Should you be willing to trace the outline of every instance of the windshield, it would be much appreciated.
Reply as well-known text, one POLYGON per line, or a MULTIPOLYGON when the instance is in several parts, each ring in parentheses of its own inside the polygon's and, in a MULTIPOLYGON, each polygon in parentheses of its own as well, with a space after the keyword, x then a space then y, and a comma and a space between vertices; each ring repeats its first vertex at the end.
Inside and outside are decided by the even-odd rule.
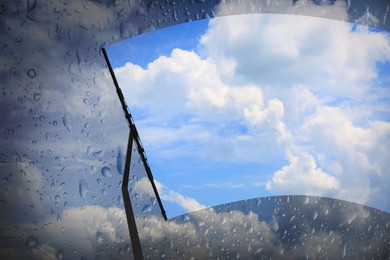
POLYGON ((253 259, 330 258, 389 258, 388 167, 385 156, 388 152, 388 32, 390 27, 389 4, 381 0, 248 0, 132 1, 128 0, 38 1, 1 0, 0 9, 0 256, 7 259, 153 259, 236 258, 253 259), (117 94, 104 56, 106 46, 139 132, 137 136, 117 94), (160 191, 160 197, 170 219, 166 222, 155 188, 160 191), (127 48, 117 49, 119 42, 130 38, 127 48), (304 19, 301 15, 331 19, 304 19), (150 168, 156 180, 153 186, 150 168))

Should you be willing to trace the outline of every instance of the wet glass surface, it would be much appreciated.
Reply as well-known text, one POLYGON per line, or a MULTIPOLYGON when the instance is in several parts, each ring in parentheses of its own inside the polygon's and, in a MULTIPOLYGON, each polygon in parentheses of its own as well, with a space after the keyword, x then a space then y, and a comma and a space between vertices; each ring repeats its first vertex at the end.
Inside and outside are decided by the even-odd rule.
MULTIPOLYGON (((375 25, 379 28, 389 28, 388 7, 383 1, 336 1, 336 7, 340 8, 346 16, 338 17, 332 8, 332 1, 321 4, 301 1, 286 2, 260 1, 249 1, 241 5, 236 1, 97 1, 27 1, 1 1, 0 8, 0 173, 0 254, 8 259, 50 259, 101 258, 128 259, 132 254, 121 192, 122 170, 128 134, 128 128, 101 53, 101 48, 111 43, 170 25, 220 15, 259 12, 302 14, 327 17, 375 25)), ((139 227, 141 240, 145 243, 155 242, 170 251, 182 244, 193 250, 198 242, 193 242, 191 233, 168 233, 160 217, 154 222, 146 222, 143 216, 155 211, 144 206, 153 204, 153 199, 145 198, 149 204, 137 205, 137 213, 141 217, 139 227), (167 240, 160 244, 159 238, 166 236, 180 242, 174 243, 167 240)), ((378 236, 382 239, 388 237, 388 227, 381 224, 379 215, 375 212, 371 214, 379 219, 376 225, 367 226, 367 233, 374 238, 378 236)), ((357 250, 336 238, 338 254, 355 256, 357 250)), ((144 244, 145 255, 160 257, 169 256, 169 252, 165 253, 144 244)), ((374 257, 388 248, 378 242, 367 245, 368 251, 381 248, 374 253, 374 257)), ((235 248, 242 243, 227 240, 223 251, 215 255, 229 255, 227 247, 235 248)), ((213 230, 206 231, 205 226, 198 220, 199 231, 206 236, 213 230)), ((361 223, 357 213, 356 219, 342 227, 361 223)), ((254 241, 250 253, 260 249, 254 241)), ((291 253, 287 246, 282 255, 291 253)), ((240 219, 251 214, 241 213, 240 219)), ((185 252, 178 247, 178 255, 185 252)), ((176 226, 175 222, 169 222, 169 226, 176 226)), ((318 220, 323 216, 318 212, 318 220)), ((317 244, 313 250, 319 251, 317 244)), ((321 248, 320 253, 327 252, 321 248)))
POLYGON ((310 196, 279 196, 253 199, 230 203, 179 216, 156 225, 157 219, 152 217, 147 217, 144 224, 152 228, 143 230, 140 235, 143 240, 144 255, 151 258, 184 259, 196 258, 209 259, 234 259, 238 258, 249 259, 306 259, 310 258, 341 259, 371 258, 384 259, 389 258, 390 240, 390 214, 375 209, 346 201, 310 196))

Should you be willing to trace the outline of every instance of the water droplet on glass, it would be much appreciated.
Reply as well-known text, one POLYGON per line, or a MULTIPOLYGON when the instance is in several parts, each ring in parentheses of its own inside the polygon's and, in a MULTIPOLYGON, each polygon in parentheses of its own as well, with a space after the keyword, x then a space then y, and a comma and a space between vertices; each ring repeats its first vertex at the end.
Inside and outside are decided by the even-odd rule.
POLYGON ((41 97, 41 94, 37 93, 34 93, 33 96, 34 101, 39 101, 41 97))
POLYGON ((35 69, 34 68, 30 68, 29 70, 28 68, 27 75, 27 76, 31 78, 32 79, 36 77, 37 75, 37 73, 35 69))
POLYGON ((347 223, 350 224, 356 219, 356 213, 354 212, 349 212, 347 215, 347 223))
POLYGON ((63 259, 64 255, 64 254, 63 250, 58 250, 57 255, 57 259, 63 259))
POLYGON ((147 13, 146 9, 141 6, 139 6, 136 11, 136 14, 140 16, 146 16, 147 14, 147 13))
POLYGON ((83 179, 82 178, 79 182, 79 193, 81 198, 85 199, 86 197, 86 195, 89 190, 87 182, 83 179))
POLYGON ((25 241, 27 246, 30 247, 32 247, 38 244, 38 238, 37 238, 33 236, 29 236, 25 239, 27 240, 25 241))
POLYGON ((99 156, 103 154, 103 150, 98 150, 100 151, 93 152, 93 156, 96 156, 94 157, 99 156))
POLYGON ((111 170, 109 167, 105 166, 101 169, 102 176, 103 175, 105 177, 112 177, 111 170))
POLYGON ((19 36, 15 38, 15 42, 19 43, 23 41, 23 38, 20 36, 19 36))
POLYGON ((98 178, 97 181, 98 184, 102 184, 102 180, 98 178))
POLYGON ((68 208, 69 204, 68 201, 65 201, 64 204, 64 208, 68 208))
POLYGON ((152 205, 145 205, 142 210, 142 214, 145 214, 151 212, 152 209, 152 205))
POLYGON ((56 26, 55 32, 58 33, 60 33, 62 29, 62 27, 61 23, 57 21, 56 26))
POLYGON ((69 131, 67 132, 71 132, 69 125, 69 123, 66 115, 65 114, 62 118, 63 123, 64 127, 69 131))
POLYGON ((55 195, 55 201, 58 202, 60 201, 60 196, 59 195, 55 195))
POLYGON ((12 76, 16 74, 17 70, 15 67, 11 67, 9 70, 9 72, 12 76))
POLYGON ((103 236, 101 232, 99 231, 97 231, 96 235, 96 239, 98 243, 102 243, 104 239, 103 240, 103 236))
POLYGON ((117 170, 119 174, 123 175, 124 169, 124 164, 125 158, 124 153, 120 147, 118 147, 117 162, 117 170))
POLYGON ((316 210, 313 215, 313 220, 316 220, 318 216, 318 212, 316 210))
POLYGON ((41 115, 40 114, 39 119, 40 121, 44 121, 45 120, 45 116, 41 115))
POLYGON ((24 170, 20 170, 20 172, 21 176, 26 177, 26 172, 24 170))
POLYGON ((121 206, 123 203, 123 196, 122 195, 118 195, 118 202, 121 206))
POLYGON ((346 255, 346 244, 344 244, 342 256, 344 258, 346 255))

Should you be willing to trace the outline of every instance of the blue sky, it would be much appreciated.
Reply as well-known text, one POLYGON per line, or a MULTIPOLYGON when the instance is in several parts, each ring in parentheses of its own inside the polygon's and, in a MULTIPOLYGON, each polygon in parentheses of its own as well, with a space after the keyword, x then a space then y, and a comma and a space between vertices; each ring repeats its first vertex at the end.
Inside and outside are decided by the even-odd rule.
POLYGON ((388 141, 390 133, 389 114, 389 96, 390 54, 389 35, 384 32, 337 21, 299 16, 257 15, 245 15, 198 21, 159 30, 111 45, 106 49, 137 126, 169 216, 173 216, 200 208, 248 198, 287 194, 301 194, 325 196, 354 201, 390 211, 390 204, 383 199, 390 195, 384 185, 390 183, 387 158, 389 150, 388 141), (186 206, 186 200, 192 200, 192 206, 186 206))

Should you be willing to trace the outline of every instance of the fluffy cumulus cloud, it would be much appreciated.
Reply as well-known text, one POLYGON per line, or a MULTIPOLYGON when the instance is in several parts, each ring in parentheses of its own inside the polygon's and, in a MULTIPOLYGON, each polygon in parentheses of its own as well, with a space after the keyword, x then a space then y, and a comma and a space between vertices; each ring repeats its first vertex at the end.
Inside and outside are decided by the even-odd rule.
POLYGON ((307 192, 311 193, 315 193, 316 190, 331 189, 335 189, 339 188, 339 181, 335 177, 328 174, 324 172, 319 168, 317 166, 314 158, 305 152, 304 154, 300 155, 291 155, 289 158, 290 164, 284 167, 273 175, 272 180, 267 183, 266 188, 270 191, 273 187, 273 185, 278 189, 289 191, 291 186, 295 187, 299 187, 307 192))
POLYGON ((191 212, 206 208, 207 206, 203 205, 193 198, 188 197, 181 194, 172 190, 170 190, 161 185, 160 186, 161 194, 161 198, 165 200, 165 201, 172 202, 176 203, 187 211, 191 212))
MULTIPOLYGON (((160 197, 166 202, 171 202, 176 204, 186 211, 190 212, 195 211, 206 208, 208 206, 203 205, 193 198, 184 195, 171 189, 168 187, 157 181, 155 181, 156 186, 158 190, 160 197)), ((150 209, 150 212, 152 212, 152 207, 148 208, 145 208, 145 204, 146 206, 150 205, 150 200, 156 196, 152 188, 152 186, 148 178, 145 177, 140 179, 140 180, 136 182, 131 190, 131 194, 137 194, 137 197, 133 196, 132 200, 137 200, 137 205, 140 205, 142 207, 141 212, 144 211, 143 214, 146 213, 144 209, 150 209)))
MULTIPOLYGON (((267 191, 281 193, 300 193, 333 196, 381 207, 388 210, 390 205, 380 204, 379 197, 388 195, 382 183, 389 183, 386 155, 388 155, 389 123, 378 115, 387 111, 376 103, 388 97, 388 88, 378 85, 378 79, 382 74, 380 65, 390 61, 390 41, 386 34, 373 31, 366 27, 325 19, 283 15, 247 15, 226 17, 211 20, 207 30, 200 40, 196 51, 174 49, 169 56, 162 56, 150 63, 146 68, 130 63, 116 70, 116 74, 127 95, 128 100, 135 110, 148 117, 140 117, 139 126, 146 134, 142 137, 151 150, 164 150, 165 156, 176 156, 185 152, 193 156, 221 160, 257 161, 261 158, 272 156, 271 160, 286 160, 287 164, 273 173, 266 185, 267 191), (191 145, 194 149, 183 149, 191 145), (225 149, 216 149, 212 147, 225 147, 225 149)), ((340 16, 346 17, 345 5, 338 3, 328 7, 340 16)), ((299 9, 304 1, 300 1, 293 8, 299 9)), ((317 10, 313 5, 312 12, 317 10)))

